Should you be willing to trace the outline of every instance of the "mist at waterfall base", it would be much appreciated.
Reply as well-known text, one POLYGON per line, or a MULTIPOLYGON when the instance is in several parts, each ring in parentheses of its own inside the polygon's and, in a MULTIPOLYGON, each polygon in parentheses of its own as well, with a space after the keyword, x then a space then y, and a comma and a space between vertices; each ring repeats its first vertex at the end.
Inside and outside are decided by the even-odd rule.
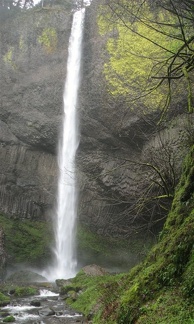
POLYGON ((74 277, 77 271, 77 265, 75 253, 75 225, 77 210, 77 195, 75 173, 75 156, 78 145, 78 132, 77 115, 76 110, 80 76, 81 54, 83 27, 85 12, 85 8, 82 8, 74 13, 68 51, 67 73, 63 98, 64 104, 63 131, 59 142, 58 157, 59 175, 58 184, 57 203, 56 214, 54 218, 55 244, 53 251, 54 259, 52 265, 41 274, 46 277, 49 281, 53 281, 58 278, 68 279, 74 277))

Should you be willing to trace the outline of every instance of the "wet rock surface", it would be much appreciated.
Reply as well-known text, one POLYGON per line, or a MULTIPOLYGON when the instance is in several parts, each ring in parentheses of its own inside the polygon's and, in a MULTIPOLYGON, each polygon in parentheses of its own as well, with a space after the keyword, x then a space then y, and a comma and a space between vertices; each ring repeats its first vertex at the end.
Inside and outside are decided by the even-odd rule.
POLYGON ((36 296, 21 298, 11 298, 10 304, 5 307, 0 307, 0 323, 3 323, 4 318, 12 315, 15 319, 15 323, 28 324, 56 324, 61 323, 65 324, 72 323, 72 324, 79 323, 83 324, 88 322, 82 314, 77 313, 69 308, 65 303, 63 299, 57 294, 47 290, 44 289, 40 290, 40 295, 36 296))
POLYGON ((21 14, 17 14, 4 20, 0 27, 1 50, 0 68, 1 72, 0 79, 0 163, 1 167, 0 176, 0 193, 1 201, 0 212, 11 217, 17 218, 44 219, 48 217, 48 212, 54 204, 56 188, 57 168, 56 155, 58 138, 61 122, 61 115, 63 111, 63 90, 66 71, 66 64, 72 16, 70 12, 56 8, 50 10, 34 10, 21 14), (51 34, 55 35, 48 48, 44 43, 44 35, 49 38, 51 34))
MULTIPOLYGON (((79 219, 82 224, 93 232, 103 236, 121 237, 132 236, 142 224, 142 219, 147 216, 146 212, 136 217, 134 205, 137 200, 143 196, 143 188, 150 186, 146 183, 145 171, 139 167, 138 162, 151 162, 151 155, 146 149, 150 144, 150 150, 154 156, 162 152, 164 145, 178 151, 177 143, 179 138, 178 122, 173 131, 169 132, 169 126, 165 124, 163 133, 159 133, 159 128, 156 127, 160 112, 150 111, 146 114, 142 113, 141 103, 137 102, 133 104, 126 98, 112 96, 108 89, 103 66, 109 61, 109 54, 107 50, 107 40, 114 36, 110 33, 104 36, 99 33, 98 17, 100 9, 100 1, 93 1, 86 13, 85 30, 83 46, 83 76, 80 89, 80 101, 79 105, 80 127, 81 134, 77 157, 78 176, 80 191, 79 219), (165 139, 159 145, 154 142, 157 135, 159 144, 160 138, 165 139)), ((180 170, 176 174, 180 173, 180 170)))
MULTIPOLYGON (((0 152, 0 193, 1 201, 0 212, 9 217, 24 219, 28 218, 33 220, 48 219, 55 203, 58 169, 56 155, 63 108, 63 93, 68 51, 69 36, 71 28, 72 14, 60 8, 53 7, 48 10, 28 11, 21 16, 15 16, 4 20, 0 27, 1 49, 0 69, 2 72, 0 76, 0 152), (44 35, 49 38, 49 31, 54 37, 49 44, 44 44, 44 35)), ((133 220, 134 214, 130 209, 137 197, 141 197, 141 188, 137 185, 145 176, 144 172, 139 172, 137 165, 128 163, 128 160, 140 161, 145 157, 144 162, 150 157, 144 152, 148 144, 154 142, 157 113, 153 112, 146 117, 140 113, 142 108, 137 102, 135 109, 131 109, 125 98, 114 98, 107 90, 107 86, 103 71, 107 56, 106 45, 107 37, 100 35, 97 21, 99 1, 94 0, 86 11, 83 45, 82 66, 82 78, 80 84, 78 111, 79 113, 80 143, 77 154, 77 183, 80 189, 79 206, 79 220, 82 225, 94 232, 105 236, 125 237, 132 228, 136 233, 136 225, 133 220)), ((177 150, 178 132, 176 137, 170 139, 173 149, 177 150)), ((162 149, 153 144, 153 151, 162 149)))
POLYGON ((83 271, 86 275, 91 276, 102 276, 108 273, 109 272, 105 269, 97 265, 93 264, 92 265, 88 265, 82 268, 83 271))

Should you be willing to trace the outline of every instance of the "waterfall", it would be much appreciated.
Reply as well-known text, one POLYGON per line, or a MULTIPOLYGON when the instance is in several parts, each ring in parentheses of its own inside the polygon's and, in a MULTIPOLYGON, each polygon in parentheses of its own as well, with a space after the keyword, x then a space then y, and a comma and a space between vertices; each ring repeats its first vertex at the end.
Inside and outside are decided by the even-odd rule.
POLYGON ((77 199, 75 173, 75 156, 78 143, 78 132, 76 108, 79 85, 82 41, 83 27, 85 12, 85 8, 82 8, 74 13, 70 38, 69 43, 67 67, 67 73, 63 97, 64 105, 63 130, 59 147, 58 159, 59 171, 57 205, 55 224, 55 236, 54 259, 53 265, 43 274, 52 281, 58 278, 62 278, 66 279, 75 276, 76 272, 75 243, 75 225, 77 210, 77 199))

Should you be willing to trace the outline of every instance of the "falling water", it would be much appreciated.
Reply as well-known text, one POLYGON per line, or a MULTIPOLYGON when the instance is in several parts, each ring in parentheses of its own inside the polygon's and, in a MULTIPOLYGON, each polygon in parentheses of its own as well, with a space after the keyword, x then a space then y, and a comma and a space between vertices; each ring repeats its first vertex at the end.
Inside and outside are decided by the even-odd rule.
POLYGON ((64 278, 66 279, 75 276, 76 272, 75 243, 75 223, 77 210, 76 205, 76 197, 75 164, 75 155, 78 144, 78 140, 76 114, 77 97, 78 93, 80 72, 81 53, 83 26, 85 12, 85 8, 82 8, 74 13, 70 38, 69 43, 69 47, 67 67, 67 75, 63 97, 64 103, 64 111, 63 130, 61 142, 59 146, 59 157, 58 155, 59 172, 57 206, 55 232, 54 265, 45 274, 49 280, 53 280, 57 278, 64 278))

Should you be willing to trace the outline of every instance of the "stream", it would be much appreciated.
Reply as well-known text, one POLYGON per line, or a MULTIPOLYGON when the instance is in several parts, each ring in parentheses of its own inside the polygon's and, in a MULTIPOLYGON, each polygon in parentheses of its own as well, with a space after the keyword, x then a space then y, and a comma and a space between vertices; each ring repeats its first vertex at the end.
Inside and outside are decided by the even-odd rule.
POLYGON ((13 315, 15 319, 14 323, 27 324, 55 324, 62 323, 66 324, 70 323, 72 324, 76 323, 80 323, 84 324, 89 322, 83 317, 83 315, 75 312, 69 309, 62 298, 57 294, 51 291, 45 289, 41 289, 39 295, 28 297, 19 298, 13 297, 10 304, 4 307, 0 307, 0 323, 4 323, 3 321, 4 317, 13 315))

